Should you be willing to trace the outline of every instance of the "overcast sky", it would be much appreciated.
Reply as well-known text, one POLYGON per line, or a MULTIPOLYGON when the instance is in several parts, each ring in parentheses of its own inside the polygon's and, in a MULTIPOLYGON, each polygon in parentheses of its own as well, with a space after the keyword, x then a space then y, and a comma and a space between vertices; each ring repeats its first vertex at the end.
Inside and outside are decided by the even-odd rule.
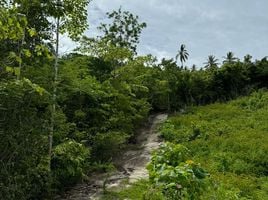
MULTIPOLYGON (((96 28, 101 22, 105 22, 106 17, 104 13, 119 9, 121 5, 123 10, 127 10, 139 16, 141 21, 147 22, 147 28, 143 30, 138 49, 139 54, 152 54, 160 59, 163 57, 174 58, 181 44, 185 44, 190 55, 186 65, 190 66, 193 64, 201 65, 205 62, 208 55, 215 55, 220 61, 225 54, 229 51, 233 51, 237 57, 243 58, 244 55, 249 54, 258 59, 268 55, 268 0, 182 0, 93 0, 90 4, 88 9, 90 29, 85 33, 89 36, 94 36, 98 34, 96 28)), ((71 46, 66 39, 65 46, 71 46)))

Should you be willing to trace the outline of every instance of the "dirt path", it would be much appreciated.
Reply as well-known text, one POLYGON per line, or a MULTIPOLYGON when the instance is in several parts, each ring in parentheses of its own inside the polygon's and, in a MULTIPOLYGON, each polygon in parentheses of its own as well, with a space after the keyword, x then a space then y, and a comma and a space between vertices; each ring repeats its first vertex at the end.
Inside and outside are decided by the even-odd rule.
POLYGON ((147 125, 139 131, 137 138, 137 144, 133 147, 127 150, 120 156, 115 160, 115 164, 117 167, 117 171, 108 176, 107 174, 100 174, 90 177, 90 182, 78 184, 73 188, 66 193, 64 198, 56 198, 62 200, 96 200, 100 198, 102 192, 104 181, 107 189, 119 186, 122 181, 128 179, 128 182, 131 183, 143 178, 143 179, 148 177, 148 173, 146 169, 146 165, 150 160, 150 155, 152 151, 158 148, 161 143, 158 138, 156 133, 158 124, 161 123, 167 119, 167 114, 158 114, 149 116, 149 121, 147 125))

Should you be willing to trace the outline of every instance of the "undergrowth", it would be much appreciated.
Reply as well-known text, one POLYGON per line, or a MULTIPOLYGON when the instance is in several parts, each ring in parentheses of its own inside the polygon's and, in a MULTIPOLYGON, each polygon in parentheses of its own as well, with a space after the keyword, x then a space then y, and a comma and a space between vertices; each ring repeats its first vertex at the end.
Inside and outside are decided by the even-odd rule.
MULTIPOLYGON (((165 168, 160 167, 159 169, 150 167, 150 181, 142 180, 129 187, 118 192, 109 192, 104 195, 103 200, 116 199, 150 200, 179 199, 225 200, 245 199, 263 200, 268 198, 268 97, 268 92, 262 91, 258 91, 249 96, 225 103, 217 103, 205 106, 193 107, 191 111, 185 114, 177 114, 170 117, 161 127, 160 132, 163 139, 173 145, 181 145, 189 150, 188 156, 185 160, 190 159, 207 171, 210 175, 203 180, 206 186, 201 188, 198 196, 190 197, 182 196, 168 198, 163 191, 163 184, 160 188, 153 179, 159 181, 157 175, 165 173, 169 176, 163 180, 166 181, 175 180, 171 178, 176 177, 175 173, 159 172, 165 168)), ((171 162, 170 158, 164 164, 165 167, 171 162)), ((164 153, 159 151, 154 154, 159 156, 164 153)), ((178 162, 175 166, 182 166, 183 163, 178 162)), ((178 160, 178 154, 173 158, 178 160)), ((166 169, 171 170, 172 166, 166 169)), ((180 183, 175 183, 175 187, 180 183)), ((152 166, 153 160, 150 165, 152 166)))

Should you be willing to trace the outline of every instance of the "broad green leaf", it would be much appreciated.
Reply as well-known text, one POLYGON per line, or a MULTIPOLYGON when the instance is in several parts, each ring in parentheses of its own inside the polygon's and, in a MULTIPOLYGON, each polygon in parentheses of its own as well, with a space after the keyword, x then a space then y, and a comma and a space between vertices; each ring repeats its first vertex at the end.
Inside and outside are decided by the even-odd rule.
POLYGON ((20 76, 21 72, 21 69, 18 67, 14 67, 14 72, 16 76, 20 76))

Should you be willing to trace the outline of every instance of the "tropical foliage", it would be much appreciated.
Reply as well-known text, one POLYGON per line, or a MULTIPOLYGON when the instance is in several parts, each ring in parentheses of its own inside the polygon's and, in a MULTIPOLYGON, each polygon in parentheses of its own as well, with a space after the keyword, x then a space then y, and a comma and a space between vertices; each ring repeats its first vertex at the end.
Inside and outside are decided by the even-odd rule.
POLYGON ((186 49, 186 47, 183 43, 180 47, 180 51, 179 49, 177 56, 176 54, 176 59, 177 61, 179 57, 180 60, 181 62, 181 66, 183 69, 183 63, 186 62, 187 58, 188 59, 189 54, 186 49))
POLYGON ((162 188, 162 192, 164 196, 168 199, 195 199, 199 197, 203 187, 205 186, 205 182, 203 181, 208 175, 205 170, 201 168, 199 164, 190 159, 190 151, 185 146, 178 144, 166 143, 160 147, 158 151, 154 153, 148 166, 149 173, 150 179, 158 188, 162 188))
MULTIPOLYGON (((0 166, 0 199, 53 199, 54 195, 86 177, 99 166, 109 166, 128 143, 135 143, 136 132, 151 112, 165 111, 170 112, 194 112, 182 117, 175 117, 166 122, 162 129, 162 137, 175 144, 168 143, 155 153, 149 166, 151 181, 138 184, 133 188, 138 191, 146 188, 150 193, 139 194, 141 198, 148 199, 154 192, 156 200, 176 193, 178 198, 188 197, 193 199, 202 194, 206 199, 231 197, 265 199, 265 192, 267 177, 267 155, 265 143, 267 93, 256 93, 252 96, 227 104, 215 104, 188 110, 192 106, 198 106, 218 102, 224 102, 268 86, 268 64, 267 57, 253 61, 248 54, 243 61, 236 59, 233 53, 228 53, 225 63, 220 66, 214 56, 209 58, 207 68, 203 69, 197 66, 190 71, 185 64, 189 56, 185 45, 181 45, 176 59, 164 59, 159 61, 151 55, 137 55, 137 48, 141 32, 147 25, 143 22, 139 22, 139 17, 121 9, 106 14, 111 24, 100 24, 101 35, 94 38, 87 38, 82 35, 87 26, 87 0, 34 0, 0 1, 0 166), (74 41, 78 41, 78 47, 74 52, 64 55, 59 55, 60 37, 63 33, 68 34, 74 41), (207 190, 201 189, 208 178, 207 170, 213 176, 212 183, 207 190), (179 58, 182 66, 176 65, 179 58)), ((122 192, 122 197, 127 194, 122 192)))
POLYGON ((268 198, 267 187, 267 153, 268 149, 267 142, 267 118, 268 92, 259 91, 249 96, 224 104, 214 104, 206 106, 193 108, 186 114, 171 117, 163 126, 161 130, 162 136, 168 141, 181 145, 185 145, 191 152, 194 160, 200 163, 211 175, 209 186, 200 198, 201 199, 264 199, 268 198))

